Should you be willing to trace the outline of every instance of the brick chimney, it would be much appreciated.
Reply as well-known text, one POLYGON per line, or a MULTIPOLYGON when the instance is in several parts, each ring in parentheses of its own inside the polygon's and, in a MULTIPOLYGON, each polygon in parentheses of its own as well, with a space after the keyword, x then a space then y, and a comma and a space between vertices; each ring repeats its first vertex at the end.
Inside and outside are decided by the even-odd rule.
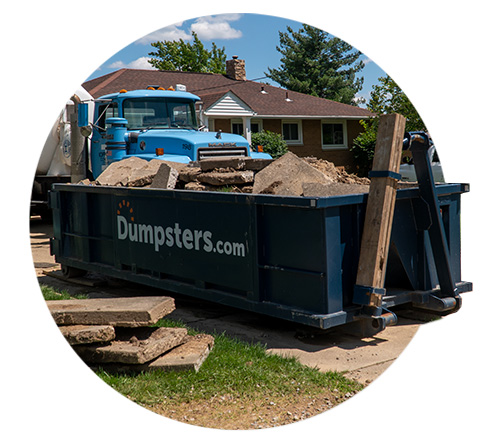
POLYGON ((230 78, 236 80, 242 81, 246 81, 245 60, 240 60, 236 55, 230 60, 226 60, 226 75, 230 78))

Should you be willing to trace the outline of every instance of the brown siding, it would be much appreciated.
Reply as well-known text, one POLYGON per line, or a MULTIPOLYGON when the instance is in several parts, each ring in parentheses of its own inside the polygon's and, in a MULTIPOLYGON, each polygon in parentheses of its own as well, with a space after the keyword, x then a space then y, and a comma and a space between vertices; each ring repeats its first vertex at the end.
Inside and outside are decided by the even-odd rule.
POLYGON ((264 119, 263 122, 263 130, 278 133, 282 133, 281 124, 281 120, 279 119, 264 119))
POLYGON ((363 128, 360 124, 358 120, 347 120, 348 143, 348 145, 350 149, 353 145, 353 141, 362 131, 363 133, 363 128))
POLYGON ((321 144, 321 120, 302 120, 303 136, 303 146, 289 146, 289 150, 301 157, 314 156, 314 157, 324 159, 333 163, 338 167, 343 166, 347 171, 352 172, 355 170, 353 155, 349 150, 353 145, 353 141, 363 129, 357 120, 347 120, 347 144, 349 149, 339 150, 323 150, 321 144))
POLYGON ((215 129, 215 131, 217 131, 221 130, 222 132, 229 133, 231 132, 231 120, 229 119, 215 119, 214 125, 215 129))

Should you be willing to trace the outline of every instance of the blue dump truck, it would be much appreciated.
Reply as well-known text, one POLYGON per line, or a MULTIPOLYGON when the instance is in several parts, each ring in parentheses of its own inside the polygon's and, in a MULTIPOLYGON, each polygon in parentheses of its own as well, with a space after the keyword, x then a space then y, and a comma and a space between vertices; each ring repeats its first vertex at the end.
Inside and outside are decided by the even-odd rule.
POLYGON ((40 215, 50 218, 50 212, 47 207, 47 195, 53 183, 77 182, 88 176, 91 179, 95 179, 113 162, 133 156, 149 160, 154 158, 181 163, 224 156, 235 157, 272 158, 267 153, 252 151, 246 139, 242 136, 228 133, 204 131, 205 127, 199 124, 196 111, 200 97, 186 91, 185 85, 177 85, 166 90, 157 86, 149 86, 145 89, 128 91, 124 90, 95 99, 83 88, 78 89, 62 111, 44 145, 37 168, 32 191, 31 206, 31 213, 40 215))
MULTIPOLYGON (((122 91, 101 97, 95 101, 94 120, 90 155, 93 178, 97 178, 104 169, 113 162, 133 156, 149 160, 153 158, 180 163, 187 163, 207 158, 226 157, 272 158, 267 154, 260 152, 252 152, 246 139, 239 135, 217 132, 204 132, 198 125, 195 106, 200 97, 185 91, 183 85, 177 85, 175 89, 163 89, 151 86, 144 90, 122 91)), ((78 126, 89 126, 84 116, 78 126)), ((86 108, 79 114, 86 116, 86 108)))

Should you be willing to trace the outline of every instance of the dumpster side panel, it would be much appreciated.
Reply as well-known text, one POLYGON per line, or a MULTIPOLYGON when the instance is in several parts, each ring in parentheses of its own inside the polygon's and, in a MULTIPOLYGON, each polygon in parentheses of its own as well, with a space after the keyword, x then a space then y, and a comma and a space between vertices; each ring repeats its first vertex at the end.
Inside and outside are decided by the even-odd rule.
POLYGON ((325 295, 326 291, 325 233, 325 223, 324 210, 311 210, 302 208, 279 206, 267 206, 259 205, 258 210, 259 274, 261 298, 264 301, 272 302, 288 306, 295 306, 317 312, 325 312, 328 308, 325 295))

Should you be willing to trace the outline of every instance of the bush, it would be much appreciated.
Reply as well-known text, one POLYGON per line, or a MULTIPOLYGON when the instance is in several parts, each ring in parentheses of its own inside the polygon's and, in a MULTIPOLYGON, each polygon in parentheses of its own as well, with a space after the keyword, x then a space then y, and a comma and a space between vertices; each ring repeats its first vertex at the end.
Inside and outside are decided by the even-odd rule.
POLYGON ((259 133, 252 133, 251 138, 251 148, 253 151, 257 151, 257 146, 263 146, 263 152, 271 155, 274 159, 278 158, 287 153, 288 147, 286 142, 281 134, 276 133, 268 131, 263 131, 259 133))
POLYGON ((357 169, 356 173, 360 176, 367 176, 372 167, 373 159, 375 150, 377 135, 377 129, 378 123, 375 118, 373 121, 360 121, 360 124, 363 126, 364 130, 353 142, 353 146, 351 149, 354 159, 354 163, 357 169))

